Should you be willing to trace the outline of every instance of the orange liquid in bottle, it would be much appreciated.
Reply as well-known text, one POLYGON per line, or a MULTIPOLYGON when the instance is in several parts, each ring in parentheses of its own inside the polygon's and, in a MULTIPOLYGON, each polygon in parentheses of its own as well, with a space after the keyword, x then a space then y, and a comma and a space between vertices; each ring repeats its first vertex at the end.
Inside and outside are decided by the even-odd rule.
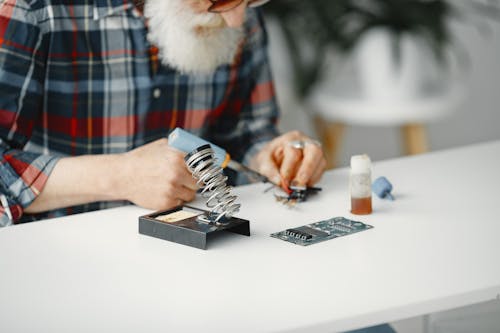
POLYGON ((371 214, 372 212, 372 204, 371 195, 370 197, 360 198, 351 198, 351 213, 353 214, 360 215, 364 215, 371 214))

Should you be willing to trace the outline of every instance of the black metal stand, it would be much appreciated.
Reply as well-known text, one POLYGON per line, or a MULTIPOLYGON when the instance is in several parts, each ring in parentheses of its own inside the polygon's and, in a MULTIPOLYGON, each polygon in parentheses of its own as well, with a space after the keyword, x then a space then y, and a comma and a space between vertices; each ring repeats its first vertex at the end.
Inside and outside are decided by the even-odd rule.
POLYGON ((226 223, 218 225, 211 223, 207 223, 198 217, 208 215, 208 211, 188 206, 179 206, 170 210, 157 212, 147 215, 139 217, 139 233, 201 249, 207 249, 207 240, 212 235, 221 231, 228 231, 243 235, 250 236, 250 228, 248 220, 232 217, 226 223), (193 216, 173 222, 167 222, 157 219, 157 217, 168 215, 183 210, 193 214, 193 216))

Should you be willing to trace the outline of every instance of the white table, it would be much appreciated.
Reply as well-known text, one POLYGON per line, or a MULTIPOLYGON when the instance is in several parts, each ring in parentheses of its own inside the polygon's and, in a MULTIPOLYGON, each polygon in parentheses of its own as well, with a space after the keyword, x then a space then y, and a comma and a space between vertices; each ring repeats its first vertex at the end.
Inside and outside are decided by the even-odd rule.
POLYGON ((349 214, 348 170, 340 169, 326 174, 322 182, 323 193, 294 209, 288 209, 274 201, 271 193, 262 193, 265 186, 260 184, 239 188, 237 192, 243 205, 240 216, 251 220, 251 238, 229 233, 214 241, 205 251, 137 234, 138 216, 148 212, 135 206, 78 215, 0 229, 0 332, 323 332, 330 332, 357 328, 489 300, 500 297, 500 223, 498 203, 500 186, 500 141, 463 148, 375 163, 374 176, 386 175, 395 186, 396 202, 374 200, 374 214, 356 219, 376 226, 371 230, 303 248, 268 236, 272 232, 335 216, 354 217, 349 214))

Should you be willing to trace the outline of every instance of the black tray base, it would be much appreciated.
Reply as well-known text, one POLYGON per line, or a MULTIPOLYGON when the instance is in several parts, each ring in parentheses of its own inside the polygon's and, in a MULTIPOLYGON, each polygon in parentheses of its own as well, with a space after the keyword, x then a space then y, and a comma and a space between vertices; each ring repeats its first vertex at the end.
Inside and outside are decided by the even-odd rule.
POLYGON ((227 223, 218 225, 199 221, 197 216, 191 217, 175 222, 164 222, 155 218, 162 215, 167 215, 182 210, 201 215, 208 214, 208 211, 185 205, 183 206, 178 206, 172 209, 163 211, 159 211, 139 217, 139 233, 193 247, 203 249, 207 249, 207 241, 213 235, 222 231, 228 231, 246 236, 250 236, 250 230, 249 221, 235 217, 231 217, 227 223))

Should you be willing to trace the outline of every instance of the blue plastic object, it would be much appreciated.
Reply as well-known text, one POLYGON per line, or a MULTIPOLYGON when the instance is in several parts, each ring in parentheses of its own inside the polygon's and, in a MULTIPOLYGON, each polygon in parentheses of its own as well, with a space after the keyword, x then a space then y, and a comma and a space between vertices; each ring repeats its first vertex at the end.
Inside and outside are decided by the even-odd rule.
POLYGON ((168 137, 168 143, 170 146, 175 148, 186 153, 189 153, 199 147, 203 145, 210 144, 215 153, 215 157, 218 165, 221 165, 226 159, 227 154, 225 150, 218 146, 194 135, 179 128, 177 128, 173 131, 172 131, 168 137))
POLYGON ((373 182, 372 187, 372 191, 379 197, 383 199, 387 199, 394 200, 394 198, 391 193, 391 192, 393 188, 392 184, 384 177, 379 177, 373 182))

